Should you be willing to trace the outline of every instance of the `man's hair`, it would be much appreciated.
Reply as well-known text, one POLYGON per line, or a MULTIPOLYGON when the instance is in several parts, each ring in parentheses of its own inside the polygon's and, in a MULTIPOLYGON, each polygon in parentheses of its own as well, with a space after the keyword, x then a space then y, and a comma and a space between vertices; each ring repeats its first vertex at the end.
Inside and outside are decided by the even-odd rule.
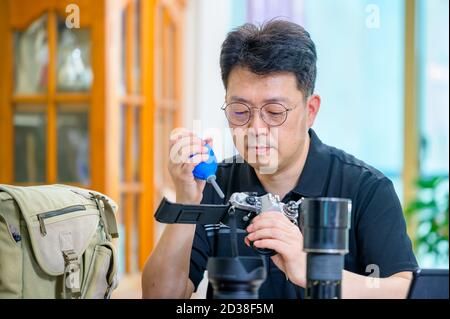
POLYGON ((226 90, 229 76, 232 69, 237 66, 247 68, 255 74, 264 75, 276 72, 291 72, 295 74, 297 81, 297 87, 306 97, 314 92, 314 88, 316 76, 316 62, 317 58, 315 46, 308 32, 302 27, 292 22, 281 20, 272 20, 259 27, 253 24, 248 23, 229 32, 222 46, 220 57, 220 63, 222 80, 226 90))

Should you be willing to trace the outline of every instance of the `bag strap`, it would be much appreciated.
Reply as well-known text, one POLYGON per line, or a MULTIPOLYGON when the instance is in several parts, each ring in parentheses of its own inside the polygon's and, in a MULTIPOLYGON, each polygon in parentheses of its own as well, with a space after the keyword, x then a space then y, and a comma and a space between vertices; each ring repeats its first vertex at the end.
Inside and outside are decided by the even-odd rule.
POLYGON ((61 250, 64 260, 63 290, 63 299, 79 299, 81 296, 81 289, 80 280, 81 270, 79 258, 78 254, 75 251, 73 245, 73 240, 71 232, 65 232, 60 234, 59 238, 60 242, 61 250))
POLYGON ((109 201, 105 196, 91 192, 91 196, 92 195, 96 203, 100 213, 100 215, 104 225, 108 240, 111 240, 111 238, 118 238, 118 229, 116 220, 113 209, 109 201), (102 201, 103 205, 100 203, 102 201))

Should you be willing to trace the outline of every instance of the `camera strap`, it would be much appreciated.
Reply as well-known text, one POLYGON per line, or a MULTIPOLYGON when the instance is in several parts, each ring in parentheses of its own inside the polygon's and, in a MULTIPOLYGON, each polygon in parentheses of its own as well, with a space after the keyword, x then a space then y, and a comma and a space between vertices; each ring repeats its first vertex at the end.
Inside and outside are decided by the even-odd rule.
POLYGON ((244 229, 248 226, 249 222, 253 216, 248 211, 242 210, 230 205, 213 205, 209 204, 193 205, 188 205, 170 202, 165 196, 162 200, 155 213, 155 218, 158 222, 170 224, 176 223, 189 224, 217 224, 222 223, 228 226, 233 222, 230 218, 234 220, 235 228, 244 229), (232 206, 233 218, 229 213, 232 206))
POLYGON ((155 218, 158 222, 172 224, 172 223, 193 224, 218 224, 229 209, 230 205, 211 205, 207 204, 197 205, 188 205, 171 202, 164 197, 155 213, 155 218))
POLYGON ((229 209, 228 214, 229 218, 230 236, 231 247, 232 257, 238 257, 239 254, 237 240, 236 217, 235 212, 235 208, 236 207, 232 206, 229 209))

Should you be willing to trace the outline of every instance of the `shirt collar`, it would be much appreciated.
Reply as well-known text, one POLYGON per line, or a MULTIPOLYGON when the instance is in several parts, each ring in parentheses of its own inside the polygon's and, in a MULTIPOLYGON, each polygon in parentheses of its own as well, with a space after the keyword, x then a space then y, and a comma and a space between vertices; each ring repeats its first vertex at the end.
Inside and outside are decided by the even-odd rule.
POLYGON ((304 197, 317 197, 322 196, 329 174, 331 160, 330 155, 329 148, 327 145, 323 144, 316 134, 313 129, 309 129, 310 143, 307 158, 298 182, 292 191, 304 197))

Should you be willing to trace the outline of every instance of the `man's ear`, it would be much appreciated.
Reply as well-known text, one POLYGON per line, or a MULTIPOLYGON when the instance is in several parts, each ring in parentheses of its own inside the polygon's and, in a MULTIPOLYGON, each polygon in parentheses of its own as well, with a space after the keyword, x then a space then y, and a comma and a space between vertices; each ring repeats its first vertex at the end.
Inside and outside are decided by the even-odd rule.
POLYGON ((309 97, 308 98, 306 102, 306 109, 308 118, 307 119, 307 125, 310 129, 313 125, 320 108, 321 100, 320 96, 316 94, 314 94, 309 97))

